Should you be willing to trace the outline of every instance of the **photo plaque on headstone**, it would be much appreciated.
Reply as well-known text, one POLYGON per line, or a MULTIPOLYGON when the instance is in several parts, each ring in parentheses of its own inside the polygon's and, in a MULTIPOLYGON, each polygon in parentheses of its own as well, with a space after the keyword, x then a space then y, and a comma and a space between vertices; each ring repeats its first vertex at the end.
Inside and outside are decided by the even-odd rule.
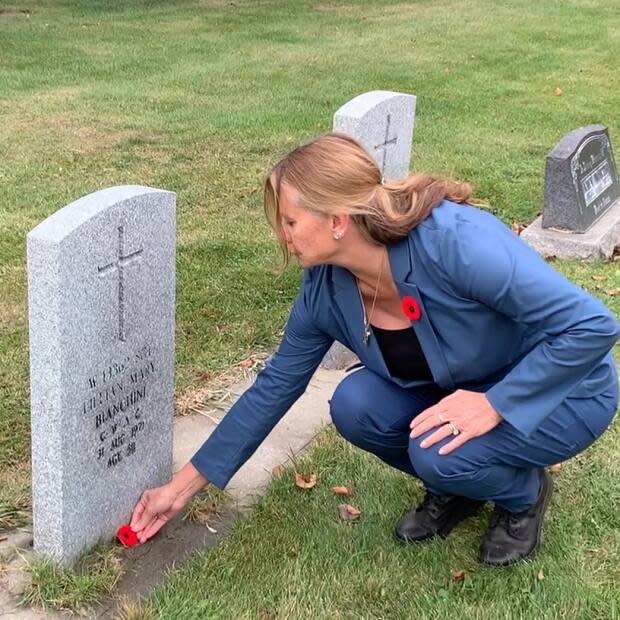
POLYGON ((565 136, 547 157, 545 176, 545 200, 542 222, 543 228, 551 228, 578 233, 584 233, 609 209, 620 196, 620 184, 607 128, 602 125, 592 125, 574 130, 565 136))

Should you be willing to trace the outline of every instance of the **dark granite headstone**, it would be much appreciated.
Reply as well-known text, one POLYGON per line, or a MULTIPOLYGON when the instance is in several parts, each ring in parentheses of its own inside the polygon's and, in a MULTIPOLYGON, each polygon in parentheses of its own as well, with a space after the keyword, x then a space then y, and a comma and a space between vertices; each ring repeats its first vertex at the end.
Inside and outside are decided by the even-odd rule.
POLYGON ((620 196, 620 184, 607 128, 602 125, 590 125, 572 131, 563 138, 548 156, 546 162, 544 204, 542 228, 553 228, 583 234, 620 196))

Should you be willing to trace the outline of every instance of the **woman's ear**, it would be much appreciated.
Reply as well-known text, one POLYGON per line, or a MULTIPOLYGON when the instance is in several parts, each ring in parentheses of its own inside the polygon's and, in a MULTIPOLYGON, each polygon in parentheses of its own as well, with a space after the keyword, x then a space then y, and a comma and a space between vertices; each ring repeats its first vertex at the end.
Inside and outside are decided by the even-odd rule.
POLYGON ((350 221, 350 215, 345 212, 331 216, 331 231, 334 237, 339 238, 343 236, 346 232, 348 228, 350 221))

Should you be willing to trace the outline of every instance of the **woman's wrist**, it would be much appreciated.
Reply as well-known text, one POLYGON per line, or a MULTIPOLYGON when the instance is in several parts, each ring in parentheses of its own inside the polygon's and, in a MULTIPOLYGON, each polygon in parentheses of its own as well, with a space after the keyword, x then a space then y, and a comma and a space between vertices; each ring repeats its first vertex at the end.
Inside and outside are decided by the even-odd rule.
POLYGON ((185 466, 175 473, 168 485, 177 498, 182 499, 187 503, 191 498, 208 484, 208 481, 189 461, 185 466))

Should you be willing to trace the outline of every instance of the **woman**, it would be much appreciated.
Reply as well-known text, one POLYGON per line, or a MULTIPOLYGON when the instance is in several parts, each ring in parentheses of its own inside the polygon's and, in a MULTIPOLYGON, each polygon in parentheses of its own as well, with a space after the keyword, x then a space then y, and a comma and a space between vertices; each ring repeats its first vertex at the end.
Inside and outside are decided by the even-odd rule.
POLYGON ((471 187, 418 175, 399 182, 384 182, 374 161, 356 141, 342 134, 327 134, 297 148, 273 168, 265 183, 265 210, 284 252, 285 265, 293 254, 304 268, 304 282, 292 309, 280 347, 250 389, 239 399, 195 456, 166 486, 144 492, 130 523, 142 542, 152 536, 209 481, 222 489, 301 394, 334 339, 340 341, 360 356, 362 368, 348 375, 336 389, 329 406, 334 425, 345 438, 394 467, 419 478, 427 489, 424 501, 397 521, 395 535, 404 542, 445 535, 490 500, 495 506, 481 549, 481 561, 493 565, 507 565, 531 555, 539 543, 543 517, 552 493, 552 482, 544 467, 574 456, 595 441, 612 421, 618 402, 618 379, 610 350, 620 334, 618 323, 602 303, 562 277, 495 217, 466 203, 471 200, 471 187))

